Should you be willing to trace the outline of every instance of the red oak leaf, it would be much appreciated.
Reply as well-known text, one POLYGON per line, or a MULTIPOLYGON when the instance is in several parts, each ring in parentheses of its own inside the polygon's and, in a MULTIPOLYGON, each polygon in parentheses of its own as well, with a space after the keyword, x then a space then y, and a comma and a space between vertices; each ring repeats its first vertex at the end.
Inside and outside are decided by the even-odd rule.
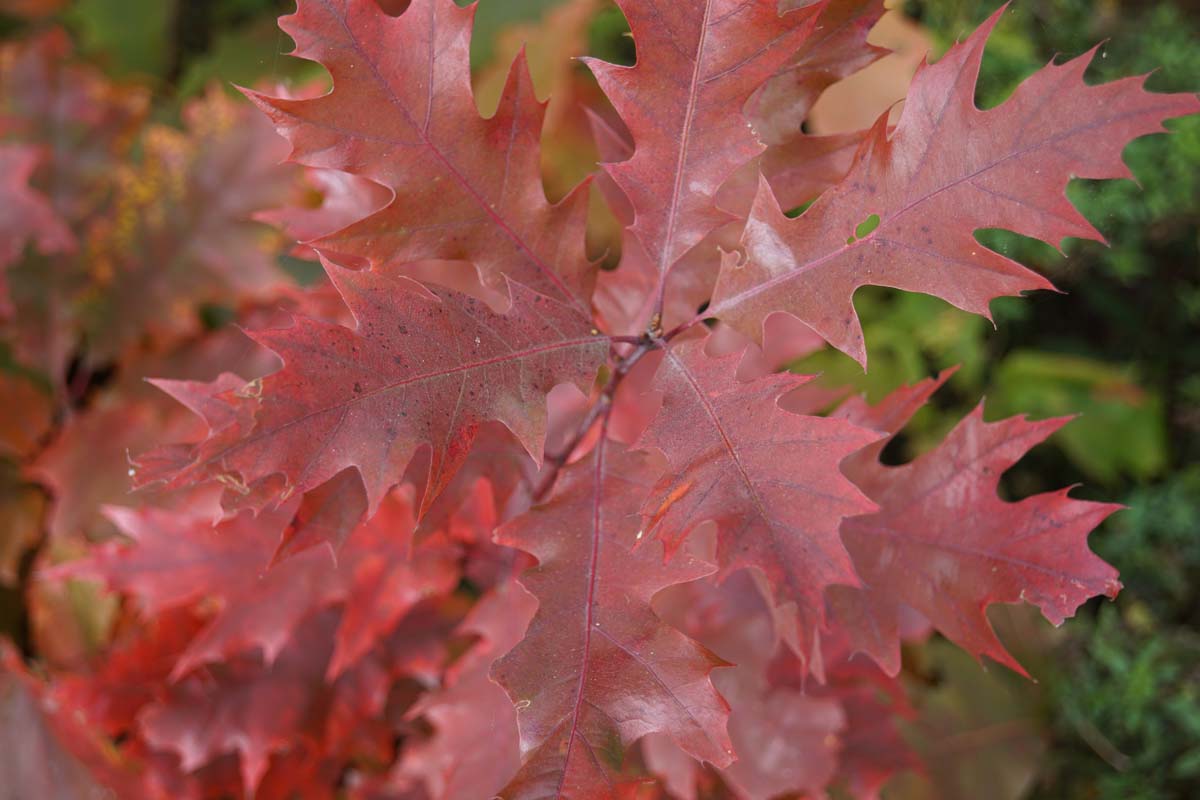
POLYGON ((795 688, 770 686, 763 675, 751 665, 717 674, 715 683, 734 709, 730 719, 730 733, 738 759, 722 771, 722 775, 740 796, 752 800, 766 800, 790 791, 817 796, 832 779, 837 769, 840 735, 846 726, 845 714, 837 700, 813 696, 795 688))
MULTIPOLYGON (((861 396, 850 397, 836 408, 830 416, 848 421, 856 425, 874 430, 891 437, 898 433, 929 400, 938 389, 957 371, 958 366, 944 370, 936 376, 895 390, 877 404, 871 405, 861 396)), ((846 463, 847 473, 854 475, 873 468, 888 443, 888 438, 882 438, 853 455, 846 463)))
POLYGON ((703 775, 701 765, 685 753, 665 734, 651 733, 641 739, 641 753, 649 772, 659 778, 668 797, 678 800, 695 800, 699 797, 698 786, 699 779, 703 775))
POLYGON ((64 707, 77 709, 90 723, 112 737, 133 731, 137 716, 144 707, 160 698, 178 658, 207 621, 191 606, 179 606, 150 617, 144 626, 122 633, 110 647, 103 660, 91 673, 67 675, 58 679, 53 687, 53 698, 64 707))
MULTIPOLYGON (((842 181, 853 165, 855 157, 867 132, 851 132, 824 136, 808 135, 799 136, 783 144, 770 147, 760 159, 761 172, 768 182, 781 208, 786 209, 796 208, 814 199, 823 192, 842 181)), ((755 188, 748 179, 744 182, 743 199, 726 201, 733 207, 746 208, 748 214, 755 188)))
POLYGON ((984 112, 974 106, 975 85, 985 40, 1002 13, 998 12, 969 39, 917 74, 898 125, 889 136, 885 117, 881 117, 858 154, 851 172, 795 221, 784 216, 765 184, 761 186, 743 238, 746 259, 726 258, 709 313, 758 340, 765 316, 783 310, 800 318, 838 348, 865 364, 865 349, 851 297, 858 285, 873 284, 934 294, 963 309, 986 316, 991 298, 1051 286, 1043 278, 975 241, 976 229, 1002 227, 1056 244, 1066 237, 1101 238, 1062 193, 1070 177, 1117 178, 1130 176, 1120 152, 1132 138, 1164 130, 1161 120, 1200 111, 1197 96, 1148 94, 1141 88, 1145 78, 1131 78, 1091 87, 1082 81, 1092 53, 1059 65, 1050 64, 1020 85, 1007 102, 984 112))
POLYGON ((839 470, 841 460, 880 437, 843 421, 797 415, 779 408, 778 399, 807 379, 784 373, 741 384, 736 377, 740 353, 712 359, 703 353, 706 340, 694 340, 671 347, 660 366, 656 388, 663 393, 663 407, 640 442, 664 451, 673 468, 656 484, 644 507, 648 531, 664 538, 671 550, 699 523, 712 520, 718 525, 717 559, 723 576, 743 567, 756 567, 768 577, 781 602, 794 602, 801 617, 800 645, 807 653, 824 618, 824 588, 835 583, 857 585, 855 572, 837 531, 843 518, 863 513, 871 505, 839 470))
POLYGON ((366 513, 366 500, 361 480, 353 469, 347 469, 303 496, 295 517, 283 535, 272 559, 273 564, 317 546, 325 545, 332 549, 335 560, 352 531, 364 520, 366 513))
POLYGON ((301 621, 322 608, 337 604, 344 608, 329 666, 332 681, 394 629, 403 616, 425 597, 449 593, 458 584, 457 550, 437 537, 427 537, 418 548, 411 544, 415 525, 410 492, 395 491, 386 498, 377 514, 354 530, 335 562, 327 551, 311 548, 268 568, 298 505, 296 501, 255 516, 245 511, 215 526, 207 515, 189 516, 178 511, 111 509, 115 521, 136 543, 131 547, 113 543, 93 551, 92 557, 53 569, 48 575, 99 578, 112 589, 138 598, 148 616, 210 598, 220 601, 219 610, 176 660, 172 673, 177 679, 205 663, 216 663, 232 654, 258 648, 269 665, 288 644, 301 621))
POLYGON ((627 746, 650 732, 665 732, 694 757, 723 766, 731 759, 725 728, 726 707, 707 677, 722 661, 660 620, 649 605, 653 595, 665 587, 710 574, 712 567, 681 552, 667 562, 658 543, 637 544, 638 507, 661 467, 645 453, 625 451, 603 438, 588 457, 566 469, 552 499, 497 531, 497 542, 530 551, 540 562, 519 580, 539 601, 539 609, 521 643, 493 667, 493 674, 518 707, 523 767, 502 795, 515 800, 556 797, 583 799, 613 796, 627 746))
POLYGON ((109 517, 134 544, 112 541, 95 548, 88 557, 53 568, 45 573, 48 578, 70 577, 101 580, 112 590, 133 597, 147 616, 155 616, 171 608, 190 605, 210 596, 229 598, 245 592, 266 568, 273 546, 294 512, 294 505, 262 514, 258 518, 246 511, 216 526, 207 514, 186 514, 177 510, 108 508, 109 517))
MULTIPOLYGON (((1035 604, 1057 626, 1088 598, 1102 594, 1113 598, 1121 588, 1116 571, 1087 548, 1087 534, 1120 506, 1071 499, 1066 489, 1005 503, 996 495, 1000 476, 1028 451, 1066 423, 1065 418, 1031 422, 1019 417, 986 424, 979 406, 932 451, 901 467, 886 467, 875 461, 856 461, 849 470, 857 485, 880 507, 878 512, 845 520, 841 534, 864 586, 860 588, 837 587, 830 592, 830 603, 852 644, 872 656, 889 675, 898 672, 901 612, 906 605, 924 615, 936 629, 976 657, 984 655, 1025 674, 994 633, 985 613, 989 604, 1025 601, 1035 604)), ((901 395, 919 395, 933 390, 933 381, 901 395)))
POLYGON ((297 244, 291 255, 315 260, 317 256, 306 243, 337 231, 372 214, 387 205, 391 193, 384 187, 366 178, 339 170, 309 168, 304 171, 303 184, 297 198, 289 204, 257 214, 255 219, 278 224, 297 244), (313 202, 313 194, 319 195, 319 201, 313 202))
POLYGON ((847 787, 852 796, 861 800, 879 800, 883 786, 896 774, 909 770, 919 769, 919 760, 902 736, 897 721, 896 707, 871 682, 839 684, 836 671, 831 679, 846 720, 842 737, 836 782, 847 787))
POLYGON ((438 536, 428 536, 415 546, 412 541, 415 522, 410 492, 397 491, 390 494, 377 513, 354 531, 340 554, 337 569, 344 587, 343 614, 329 668, 329 679, 335 678, 370 651, 377 641, 392 631, 403 617, 425 598, 450 594, 459 583, 458 550, 438 536))
POLYGON ((283 495, 315 488, 349 466, 357 469, 366 487, 369 513, 373 513, 388 490, 397 483, 420 446, 432 447, 424 505, 431 501, 459 468, 481 423, 498 419, 510 428, 531 456, 540 457, 545 428, 545 395, 556 383, 573 382, 586 392, 608 351, 608 342, 568 308, 515 283, 511 288, 513 305, 507 314, 498 314, 474 298, 447 290, 429 291, 408 278, 391 278, 372 271, 353 272, 328 265, 329 273, 358 322, 354 330, 298 316, 291 327, 250 332, 251 337, 283 358, 284 368, 263 380, 254 431, 232 440, 219 434, 196 450, 193 463, 175 481, 200 480, 215 472, 241 488, 279 472, 286 482, 283 495))
POLYGON ((629 199, 636 216, 631 232, 638 238, 658 278, 653 293, 660 308, 667 273, 683 255, 733 216, 716 207, 717 190, 734 172, 764 149, 739 111, 763 82, 786 64, 813 29, 815 9, 779 15, 778 0, 620 0, 637 45, 638 61, 632 69, 589 59, 590 67, 631 133, 636 147, 630 160, 609 164, 604 168, 629 199))
POLYGON ((835 783, 849 790, 852 796, 864 800, 878 800, 881 787, 894 775, 905 770, 921 768, 917 754, 901 735, 899 721, 912 719, 917 714, 910 704, 901 678, 887 675, 868 659, 860 658, 841 630, 836 630, 822 641, 826 677, 822 685, 813 685, 806 665, 787 649, 779 649, 767 670, 771 686, 804 691, 810 698, 836 701, 845 717, 845 727, 839 734, 840 743, 835 783))
MULTIPOLYGON (((4 68, 0 73, 0 129, 6 134, 39 146, 50 146, 45 158, 53 168, 55 191, 46 193, 57 215, 71 227, 90 220, 110 199, 104 188, 112 180, 112 171, 132 143, 132 135, 147 113, 151 93, 145 87, 114 84, 97 70, 72 62, 72 43, 64 29, 52 28, 22 41, 7 42, 0 53, 4 68)), ((34 188, 49 189, 39 185, 35 174, 34 188)))
POLYGON ((832 84, 878 61, 887 51, 867 43, 867 34, 884 14, 883 0, 853 0, 825 4, 813 33, 784 70, 767 82, 753 99, 748 111, 756 132, 768 146, 760 158, 743 169, 722 188, 718 199, 723 207, 747 217, 753 202, 760 171, 768 181, 782 208, 793 209, 813 199, 846 175, 866 131, 824 136, 808 135, 801 128, 818 97, 832 84))
MULTIPOLYGON (((738 798, 765 800, 794 792, 817 798, 834 777, 839 763, 840 735, 846 727, 846 715, 837 700, 815 696, 794 688, 769 686, 763 675, 753 667, 739 667, 715 674, 714 682, 733 707, 728 728, 738 759, 719 772, 738 798)), ((663 736, 643 741, 647 758, 672 789, 672 795, 682 798, 695 797, 696 764, 663 736)))
POLYGON ((388 16, 371 0, 301 0, 295 14, 281 18, 280 25, 298 44, 294 55, 321 63, 333 77, 334 91, 315 99, 283 99, 251 94, 293 145, 292 159, 309 166, 337 169, 374 180, 395 193, 387 208, 315 244, 318 248, 365 258, 375 267, 430 260, 471 261, 492 290, 506 291, 504 276, 557 299, 585 319, 592 269, 584 251, 586 192, 578 189, 556 206, 547 202, 540 177, 539 140, 544 109, 535 99, 523 57, 516 62, 496 115, 482 120, 471 91, 469 64, 472 11, 447 0, 416 0, 399 17, 388 16))
MULTIPOLYGON (((538 473, 538 466, 522 448, 509 429, 498 423, 488 423, 480 428, 472 445, 471 452, 444 492, 434 502, 421 518, 422 530, 445 530, 453 536, 456 529, 455 520, 477 495, 479 482, 486 482, 493 505, 491 515, 494 521, 504 521, 528 509, 534 484, 538 473)), ((491 545, 491 529, 484 538, 481 531, 472 531, 469 536, 458 537, 460 541, 486 539, 487 545, 491 545)))

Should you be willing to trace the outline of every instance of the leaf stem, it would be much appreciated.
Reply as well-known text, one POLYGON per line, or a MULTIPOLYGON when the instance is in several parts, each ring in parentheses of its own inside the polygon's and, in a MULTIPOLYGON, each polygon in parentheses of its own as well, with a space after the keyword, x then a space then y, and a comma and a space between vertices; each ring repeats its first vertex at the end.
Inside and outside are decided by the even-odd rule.
POLYGON ((552 488, 562 467, 566 465, 577 448, 598 420, 606 431, 613 407, 613 399, 621 383, 636 364, 647 354, 665 347, 667 341, 648 332, 637 337, 627 336, 609 337, 613 343, 637 344, 636 347, 616 362, 598 400, 587 413, 564 448, 556 454, 548 454, 543 461, 547 466, 533 493, 534 502, 540 502, 552 488))

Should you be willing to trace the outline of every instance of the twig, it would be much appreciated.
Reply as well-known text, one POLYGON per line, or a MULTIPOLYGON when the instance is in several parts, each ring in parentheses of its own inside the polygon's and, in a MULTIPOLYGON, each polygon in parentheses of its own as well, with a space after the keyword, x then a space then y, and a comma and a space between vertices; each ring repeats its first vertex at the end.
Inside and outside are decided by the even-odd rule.
POLYGON ((564 448, 559 452, 545 457, 544 462, 548 466, 533 493, 534 502, 541 501, 553 486, 561 469, 568 463, 574 452, 598 420, 606 427, 613 408, 613 399, 621 383, 635 365, 648 353, 665 347, 665 340, 648 332, 639 337, 610 337, 611 342, 634 344, 638 346, 617 361, 596 403, 589 410, 564 448))

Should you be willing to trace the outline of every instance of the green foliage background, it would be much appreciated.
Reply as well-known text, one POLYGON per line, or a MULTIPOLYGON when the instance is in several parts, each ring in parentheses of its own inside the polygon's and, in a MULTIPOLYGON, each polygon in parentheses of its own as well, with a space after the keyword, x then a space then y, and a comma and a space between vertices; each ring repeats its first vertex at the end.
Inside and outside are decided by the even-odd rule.
MULTIPOLYGON (((919 416, 893 456, 906 459, 931 444, 984 395, 989 418, 1025 412, 1038 417, 1078 413, 1079 418, 1005 477, 1013 497, 1077 482, 1076 496, 1122 501, 1130 506, 1092 536, 1092 547, 1121 570, 1126 589, 1115 604, 1094 604, 1061 631, 996 619, 1039 683, 1034 685, 993 669, 987 692, 1032 698, 1046 746, 1032 777, 1015 783, 1030 798, 1152 800, 1200 796, 1200 117, 1168 123, 1173 135, 1149 137, 1132 144, 1125 154, 1138 182, 1075 182, 1069 194, 1111 243, 1066 241, 1062 253, 1002 231, 980 232, 980 241, 1036 267, 1066 293, 995 302, 996 328, 930 297, 866 289, 856 297, 870 347, 868 376, 840 354, 819 353, 796 368, 824 372, 824 381, 856 387, 875 398, 950 365, 964 365, 932 405, 919 416)), ((182 101, 214 80, 245 85, 303 77, 309 66, 280 54, 290 48, 273 19, 292 6, 287 0, 76 0, 58 14, 88 58, 114 74, 145 81, 156 89, 159 116, 175 117, 182 101)), ((1200 10, 1192 0, 1019 0, 1006 12, 988 48, 978 99, 984 108, 1001 102, 1021 79, 1060 53, 1071 57, 1102 41, 1090 74, 1095 81, 1152 71, 1151 90, 1200 90, 1200 10)), ((908 0, 902 9, 932 33, 939 51, 971 31, 994 7, 992 0, 908 0)), ((536 15, 559 0, 480 0, 474 61, 485 64, 497 26, 536 15)), ((596 18, 592 49, 606 58, 627 58, 630 47, 619 13, 612 8, 596 18)), ((938 683, 963 667, 935 647, 916 657, 916 672, 929 680, 933 705, 950 696, 938 683)), ((21 36, 32 23, 3 15, 0 1, 0 36, 21 36)), ((985 784, 976 784, 977 797, 991 796, 985 784)))
MULTIPOLYGON (((1074 182, 1069 195, 1113 245, 1068 240, 1064 259, 1047 247, 996 231, 979 238, 1048 274, 1065 293, 995 303, 997 331, 977 336, 974 322, 946 323, 950 336, 918 335, 922 353, 903 355, 914 364, 939 365, 985 349, 979 372, 961 375, 969 398, 977 388, 987 394, 989 415, 1027 412, 1038 416, 1080 412, 1080 418, 1008 476, 1015 494, 1081 481, 1077 495, 1121 500, 1129 506, 1090 538, 1093 548, 1121 570, 1126 589, 1115 604, 1096 604, 1073 621, 1034 674, 1042 682, 1041 713, 1051 746, 1030 795, 1041 798, 1154 799, 1195 797, 1200 786, 1200 117, 1168 122, 1173 135, 1148 137, 1130 145, 1125 156, 1138 182, 1074 182)), ((1023 0, 1007 11, 987 51, 978 99, 984 108, 1000 102, 1023 77, 1059 53, 1072 57, 1103 41, 1089 74, 1096 81, 1155 71, 1146 85, 1157 92, 1200 90, 1200 16, 1194 3, 1073 0, 1023 0)), ((989 14, 995 4, 976 0, 918 0, 904 9, 932 31, 942 48, 965 34, 989 14)), ((925 299, 894 298, 876 324, 925 327, 911 309, 925 299)))

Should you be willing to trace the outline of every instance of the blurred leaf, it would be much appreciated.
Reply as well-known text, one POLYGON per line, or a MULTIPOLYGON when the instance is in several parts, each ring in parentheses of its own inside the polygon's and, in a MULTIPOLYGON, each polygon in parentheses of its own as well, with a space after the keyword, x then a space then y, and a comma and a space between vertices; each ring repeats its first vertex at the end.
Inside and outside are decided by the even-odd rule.
POLYGON ((285 55, 291 48, 290 41, 282 35, 271 15, 250 23, 221 31, 208 51, 190 63, 179 82, 178 94, 184 98, 198 94, 209 84, 217 82, 232 89, 232 85, 251 87, 284 83, 300 84, 327 78, 322 69, 313 63, 285 55))
POLYGON ((0 13, 17 17, 37 19, 48 16, 66 5, 66 0, 0 0, 0 13))
POLYGON ((169 66, 171 41, 170 30, 176 7, 174 0, 77 0, 65 15, 66 20, 78 33, 83 52, 106 63, 114 74, 139 73, 161 77, 169 66))
MULTIPOLYGON (((563 0, 478 0, 471 46, 471 62, 473 69, 483 65, 493 59, 496 38, 502 28, 522 21, 532 21, 563 0)), ((460 5, 468 5, 471 0, 455 0, 460 5)))
POLYGON ((1022 413, 1043 417, 1079 414, 1078 418, 1063 429, 1058 438, 1059 444, 1079 467, 1097 480, 1113 484, 1123 473, 1143 480, 1161 473, 1166 463, 1165 429, 1161 401, 1153 394, 1141 388, 1133 370, 1082 357, 1021 350, 1009 356, 996 368, 988 398, 989 417, 996 418, 1022 413))
POLYGON ((1003 670, 984 671, 970 656, 943 640, 935 640, 926 648, 927 668, 936 676, 937 686, 924 692, 918 706, 919 716, 907 729, 928 768, 926 777, 908 776, 892 785, 886 794, 891 800, 1006 800, 1023 796, 1034 779, 1045 745, 1038 728, 1026 684, 1003 670))

